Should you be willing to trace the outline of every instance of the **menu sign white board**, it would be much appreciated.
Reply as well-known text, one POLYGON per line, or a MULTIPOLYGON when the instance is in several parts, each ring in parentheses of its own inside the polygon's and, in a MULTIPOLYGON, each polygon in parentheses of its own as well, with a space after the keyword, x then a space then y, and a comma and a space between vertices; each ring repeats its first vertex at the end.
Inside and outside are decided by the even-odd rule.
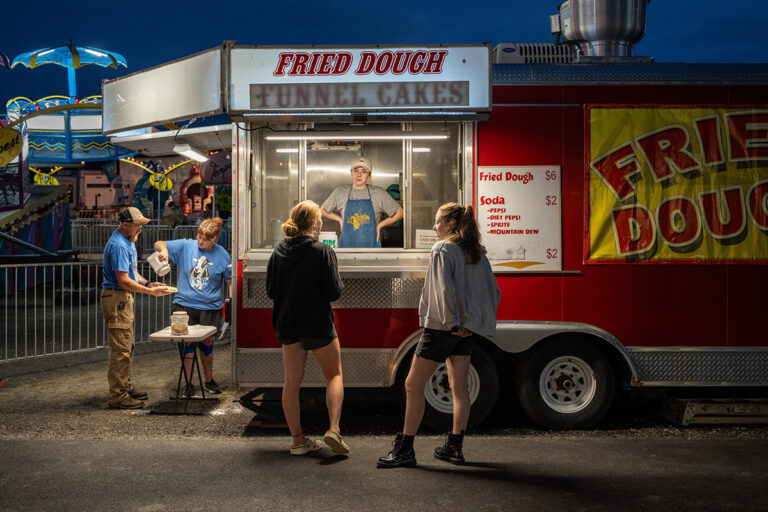
POLYGON ((477 216, 487 254, 495 272, 532 271, 562 271, 561 230, 561 172, 559 166, 487 166, 478 168, 477 181, 477 216))
POLYGON ((257 113, 303 112, 308 113, 448 111, 484 112, 490 110, 490 51, 488 45, 463 45, 455 46, 403 47, 399 46, 353 47, 235 47, 230 52, 230 112, 257 113))

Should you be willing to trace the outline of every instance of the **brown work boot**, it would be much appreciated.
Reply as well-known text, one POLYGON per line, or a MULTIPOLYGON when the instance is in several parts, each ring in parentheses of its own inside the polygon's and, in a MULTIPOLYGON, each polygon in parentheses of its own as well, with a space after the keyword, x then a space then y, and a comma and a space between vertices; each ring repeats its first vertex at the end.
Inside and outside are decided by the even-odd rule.
POLYGON ((109 409, 139 409, 144 407, 145 403, 144 401, 134 399, 129 396, 119 402, 115 403, 109 403, 108 406, 109 409))
POLYGON ((147 393, 142 391, 137 390, 132 384, 129 384, 128 393, 130 397, 136 400, 146 400, 148 397, 147 393))

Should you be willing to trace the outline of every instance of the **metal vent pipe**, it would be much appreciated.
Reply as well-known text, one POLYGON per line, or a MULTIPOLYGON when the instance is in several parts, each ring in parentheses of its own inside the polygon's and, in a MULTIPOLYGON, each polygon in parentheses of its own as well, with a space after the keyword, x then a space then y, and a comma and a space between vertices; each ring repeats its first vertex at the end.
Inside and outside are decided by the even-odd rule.
POLYGON ((559 14, 551 17, 552 31, 562 39, 562 43, 576 45, 581 55, 589 57, 631 57, 634 45, 641 40, 644 35, 646 26, 646 11, 649 0, 565 0, 558 5, 559 14))

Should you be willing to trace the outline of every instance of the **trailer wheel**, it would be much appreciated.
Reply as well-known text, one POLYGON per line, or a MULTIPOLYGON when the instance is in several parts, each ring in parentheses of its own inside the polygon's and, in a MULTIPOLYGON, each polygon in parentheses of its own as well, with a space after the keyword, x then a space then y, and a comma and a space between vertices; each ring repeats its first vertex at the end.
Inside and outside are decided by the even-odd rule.
POLYGON ((523 362, 516 380, 516 392, 523 409, 533 421, 544 428, 556 429, 589 428, 598 423, 610 407, 615 392, 614 372, 606 356, 594 345, 581 339, 564 338, 546 344, 536 350, 523 362))
MULTIPOLYGON (((488 416, 495 406, 498 395, 499 381, 496 366, 486 351, 479 346, 475 346, 472 352, 468 379, 471 407, 468 428, 479 424, 488 416)), ((452 428, 453 403, 446 365, 441 363, 425 386, 425 412, 422 424, 433 430, 446 431, 452 428)), ((405 370, 400 384, 404 394, 404 379, 407 374, 405 370)))

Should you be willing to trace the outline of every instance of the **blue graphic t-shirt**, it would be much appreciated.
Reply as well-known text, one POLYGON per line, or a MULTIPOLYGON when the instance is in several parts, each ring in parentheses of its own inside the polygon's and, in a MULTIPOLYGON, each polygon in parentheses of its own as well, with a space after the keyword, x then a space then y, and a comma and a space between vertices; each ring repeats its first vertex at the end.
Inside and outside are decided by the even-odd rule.
POLYGON ((178 290, 172 303, 201 310, 214 310, 223 308, 223 299, 222 292, 223 282, 231 280, 231 259, 229 254, 224 248, 217 244, 210 250, 200 249, 196 240, 192 239, 166 241, 170 260, 178 266, 178 290))
POLYGON ((137 254, 135 243, 131 242, 123 235, 119 231, 115 230, 105 246, 103 253, 103 281, 102 288, 107 289, 112 289, 119 288, 115 271, 127 272, 130 279, 137 281, 137 254))

